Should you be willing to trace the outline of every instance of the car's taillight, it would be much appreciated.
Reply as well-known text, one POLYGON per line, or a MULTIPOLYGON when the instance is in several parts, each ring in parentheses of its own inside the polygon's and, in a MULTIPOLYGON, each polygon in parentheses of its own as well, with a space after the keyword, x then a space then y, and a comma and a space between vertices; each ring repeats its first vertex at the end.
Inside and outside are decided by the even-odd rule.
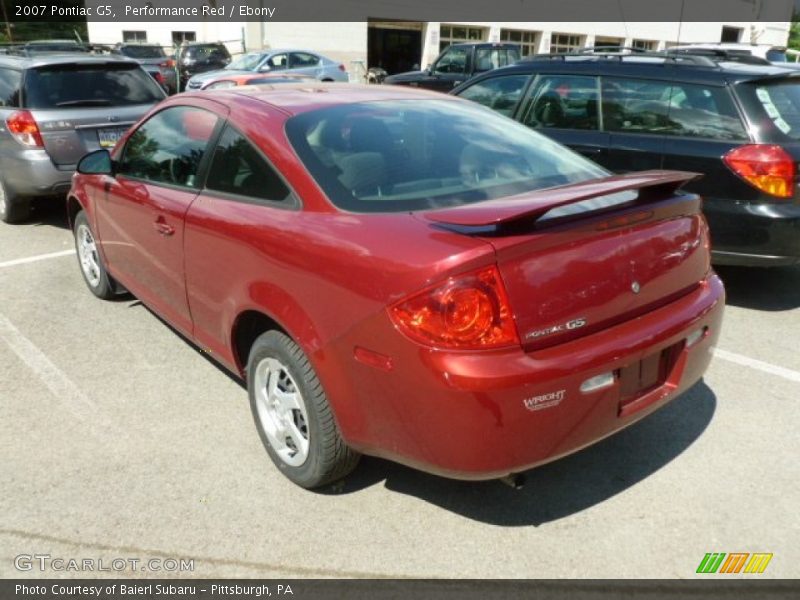
POLYGON ((338 67, 340 71, 345 72, 346 70, 344 64, 339 64, 338 67))
POLYGON ((155 74, 154 72, 154 78, 158 83, 163 85, 165 82, 164 76, 160 72, 156 72, 155 74))
POLYGON ((169 59, 159 64, 160 69, 161 68, 168 69, 173 69, 175 66, 175 62, 173 59, 169 59))
POLYGON ((723 156, 723 162, 743 179, 758 189, 771 195, 781 198, 791 198, 794 194, 796 167, 794 159, 779 145, 755 144, 736 147, 723 156))
POLYGON ((44 145, 39 128, 32 114, 26 110, 13 112, 6 120, 7 129, 15 138, 19 142, 30 147, 43 147, 44 145))
POLYGON ((464 349, 487 349, 520 344, 506 292, 497 267, 492 266, 479 271, 454 277, 442 284, 426 290, 391 306, 389 310, 392 319, 400 331, 413 340, 426 345, 443 348, 464 349))

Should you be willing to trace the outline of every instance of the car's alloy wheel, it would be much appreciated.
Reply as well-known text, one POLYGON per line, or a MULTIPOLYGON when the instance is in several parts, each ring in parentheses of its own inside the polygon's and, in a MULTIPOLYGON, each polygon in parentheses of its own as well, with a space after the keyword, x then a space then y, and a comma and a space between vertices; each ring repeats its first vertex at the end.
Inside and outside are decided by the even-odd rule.
POLYGON ((101 278, 101 274, 96 244, 93 236, 87 224, 81 223, 76 229, 76 242, 78 255, 82 271, 86 280, 90 287, 95 288, 99 285, 101 278))
POLYGON ((361 456, 348 447, 342 438, 327 397, 312 365, 303 351, 291 338, 279 331, 267 331, 256 339, 250 350, 247 367, 247 381, 252 413, 261 439, 272 461, 287 478, 305 488, 316 488, 340 479, 352 471, 361 456))
POLYGON ((117 295, 114 282, 106 271, 96 240, 85 214, 82 210, 76 216, 74 222, 74 237, 76 250, 82 275, 90 291, 96 296, 103 299, 111 299, 117 295))
POLYGON ((305 403, 297 385, 285 365, 275 358, 265 358, 256 365, 254 387, 257 415, 266 436, 279 458, 289 466, 298 467, 307 461, 309 450, 309 439, 308 418, 305 403))

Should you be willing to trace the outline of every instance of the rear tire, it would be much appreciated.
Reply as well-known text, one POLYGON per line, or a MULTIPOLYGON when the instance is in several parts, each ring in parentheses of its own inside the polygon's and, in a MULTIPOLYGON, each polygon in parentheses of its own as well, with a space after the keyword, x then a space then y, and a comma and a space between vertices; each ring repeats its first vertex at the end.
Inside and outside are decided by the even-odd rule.
POLYGON ((253 417, 260 437, 272 461, 285 476, 297 485, 307 489, 317 488, 341 479, 351 472, 357 465, 360 455, 348 447, 342 439, 325 393, 310 362, 298 345, 283 333, 276 331, 268 331, 257 338, 250 351, 247 369, 248 390, 253 417))
POLYGON ((81 210, 74 218, 74 237, 76 250, 82 275, 90 291, 99 298, 108 300, 116 296, 114 284, 107 272, 101 256, 94 236, 85 213, 81 210))
POLYGON ((19 223, 27 219, 30 215, 30 200, 21 198, 16 194, 0 179, 0 220, 6 223, 11 224, 19 223))

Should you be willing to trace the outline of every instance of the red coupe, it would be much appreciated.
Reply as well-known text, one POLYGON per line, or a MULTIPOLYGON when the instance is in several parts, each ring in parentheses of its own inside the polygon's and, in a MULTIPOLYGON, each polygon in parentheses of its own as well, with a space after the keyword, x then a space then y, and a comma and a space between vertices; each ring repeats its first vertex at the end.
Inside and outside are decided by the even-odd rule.
POLYGON ((128 132, 111 154, 102 150, 83 158, 67 201, 81 269, 90 290, 102 299, 127 290, 235 374, 246 380, 256 427, 274 464, 295 483, 312 489, 350 473, 362 453, 381 456, 431 472, 462 479, 500 478, 572 453, 642 419, 695 384, 707 368, 721 325, 725 289, 709 265, 709 236, 699 197, 678 191, 695 173, 654 171, 615 176, 551 140, 471 102, 424 91, 389 86, 283 85, 271 90, 244 88, 176 96, 161 103, 128 132))

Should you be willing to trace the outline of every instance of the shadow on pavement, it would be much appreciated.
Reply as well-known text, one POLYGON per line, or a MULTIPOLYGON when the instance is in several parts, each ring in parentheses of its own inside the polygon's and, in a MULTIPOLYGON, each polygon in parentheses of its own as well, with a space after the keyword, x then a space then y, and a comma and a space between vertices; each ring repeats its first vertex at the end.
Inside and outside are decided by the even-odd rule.
POLYGON ((725 266, 718 266, 714 268, 722 279, 726 288, 728 305, 759 310, 772 311, 779 311, 790 310, 800 307, 800 267, 796 266, 790 267, 756 268, 725 266))
POLYGON ((36 227, 43 226, 48 226, 68 230, 70 229, 66 208, 65 200, 52 200, 46 201, 42 200, 33 202, 31 208, 31 215, 25 222, 36 227))
POLYGON ((716 406, 716 396, 702 380, 687 392, 666 406, 625 430, 575 454, 527 472, 527 483, 523 489, 515 490, 497 481, 479 482, 466 482, 451 480, 427 474, 387 461, 365 457, 355 472, 340 486, 321 493, 354 493, 383 481, 388 490, 410 495, 471 519, 489 524, 510 527, 539 525, 564 518, 596 505, 622 492, 656 472, 684 452, 704 431, 712 419, 716 406))

